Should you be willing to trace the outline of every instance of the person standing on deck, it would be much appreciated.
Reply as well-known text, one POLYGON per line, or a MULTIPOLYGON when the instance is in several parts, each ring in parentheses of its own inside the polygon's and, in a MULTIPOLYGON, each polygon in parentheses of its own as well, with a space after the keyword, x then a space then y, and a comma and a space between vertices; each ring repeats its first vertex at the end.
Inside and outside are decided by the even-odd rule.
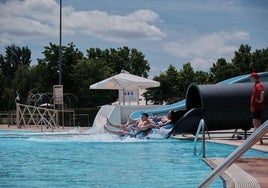
MULTIPOLYGON (((264 106, 264 88, 260 81, 259 80, 259 75, 255 72, 253 72, 250 77, 251 81, 254 82, 254 86, 251 94, 250 107, 253 116, 252 123, 253 125, 255 130, 260 127, 261 123, 261 117, 264 106)), ((263 144, 263 140, 261 138, 259 144, 263 144)))

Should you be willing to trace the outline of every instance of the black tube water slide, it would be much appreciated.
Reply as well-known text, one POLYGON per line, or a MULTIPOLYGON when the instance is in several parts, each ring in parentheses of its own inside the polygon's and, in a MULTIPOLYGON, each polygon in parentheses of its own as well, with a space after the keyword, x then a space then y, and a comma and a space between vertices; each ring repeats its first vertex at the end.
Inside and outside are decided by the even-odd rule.
MULTIPOLYGON (((238 129, 249 130, 252 126, 251 121, 252 121, 250 109, 250 98, 251 92, 253 88, 254 83, 242 83, 223 85, 198 85, 193 83, 188 86, 186 97, 186 112, 177 122, 173 128, 168 135, 168 137, 172 135, 187 133, 195 134, 198 128, 199 122, 203 117, 206 127, 208 131, 213 130, 219 130, 238 129)), ((263 121, 268 119, 268 82, 262 82, 265 89, 265 108, 262 115, 263 121)))

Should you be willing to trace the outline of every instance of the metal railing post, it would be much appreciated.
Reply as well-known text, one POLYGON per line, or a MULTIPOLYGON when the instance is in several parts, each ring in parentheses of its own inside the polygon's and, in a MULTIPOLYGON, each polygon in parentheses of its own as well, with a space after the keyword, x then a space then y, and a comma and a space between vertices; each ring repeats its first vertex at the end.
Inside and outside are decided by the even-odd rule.
POLYGON ((205 158, 205 123, 203 119, 201 119, 199 123, 198 128, 196 132, 196 134, 194 140, 194 155, 196 155, 196 143, 198 139, 198 136, 200 133, 202 129, 202 148, 203 158, 205 158))
POLYGON ((225 160, 222 164, 218 166, 202 181, 199 184, 196 188, 201 188, 208 187, 208 185, 212 182, 225 171, 228 167, 232 165, 236 159, 237 159, 241 156, 256 143, 267 133, 268 129, 268 120, 267 120, 252 134, 251 134, 245 142, 233 151, 225 160))
POLYGON ((203 158, 207 157, 206 156, 205 145, 205 123, 203 120, 202 131, 202 148, 203 158))

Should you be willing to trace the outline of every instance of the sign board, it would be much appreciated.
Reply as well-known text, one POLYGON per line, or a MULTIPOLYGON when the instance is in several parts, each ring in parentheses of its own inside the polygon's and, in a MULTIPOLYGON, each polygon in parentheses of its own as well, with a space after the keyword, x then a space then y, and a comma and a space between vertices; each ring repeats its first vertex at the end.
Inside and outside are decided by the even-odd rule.
POLYGON ((138 102, 138 90, 119 90, 119 101, 124 103, 125 102, 138 102))
POLYGON ((53 98, 54 104, 63 104, 63 85, 54 85, 53 88, 53 98))

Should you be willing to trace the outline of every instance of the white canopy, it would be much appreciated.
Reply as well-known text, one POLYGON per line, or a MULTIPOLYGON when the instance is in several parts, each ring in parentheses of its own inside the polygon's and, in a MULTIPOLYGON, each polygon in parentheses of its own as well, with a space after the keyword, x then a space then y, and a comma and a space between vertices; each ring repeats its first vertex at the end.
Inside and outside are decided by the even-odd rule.
POLYGON ((126 71, 120 71, 122 72, 114 76, 108 78, 102 81, 96 83, 92 85, 90 85, 90 89, 106 89, 115 90, 120 89, 131 90, 144 89, 154 87, 159 87, 160 85, 160 83, 156 81, 149 79, 141 77, 131 74, 126 71))
MULTIPOLYGON (((124 91, 127 90, 134 90, 138 91, 138 97, 139 95, 139 90, 153 87, 158 87, 160 86, 160 82, 159 82, 149 79, 141 77, 131 74, 126 71, 122 70, 121 73, 118 74, 114 76, 108 78, 102 81, 96 83, 92 85, 90 85, 90 89, 99 89, 118 90, 123 90, 123 100, 123 104, 125 104, 125 100, 126 94, 124 91)), ((137 100, 137 101, 139 105, 139 97, 137 100)))

